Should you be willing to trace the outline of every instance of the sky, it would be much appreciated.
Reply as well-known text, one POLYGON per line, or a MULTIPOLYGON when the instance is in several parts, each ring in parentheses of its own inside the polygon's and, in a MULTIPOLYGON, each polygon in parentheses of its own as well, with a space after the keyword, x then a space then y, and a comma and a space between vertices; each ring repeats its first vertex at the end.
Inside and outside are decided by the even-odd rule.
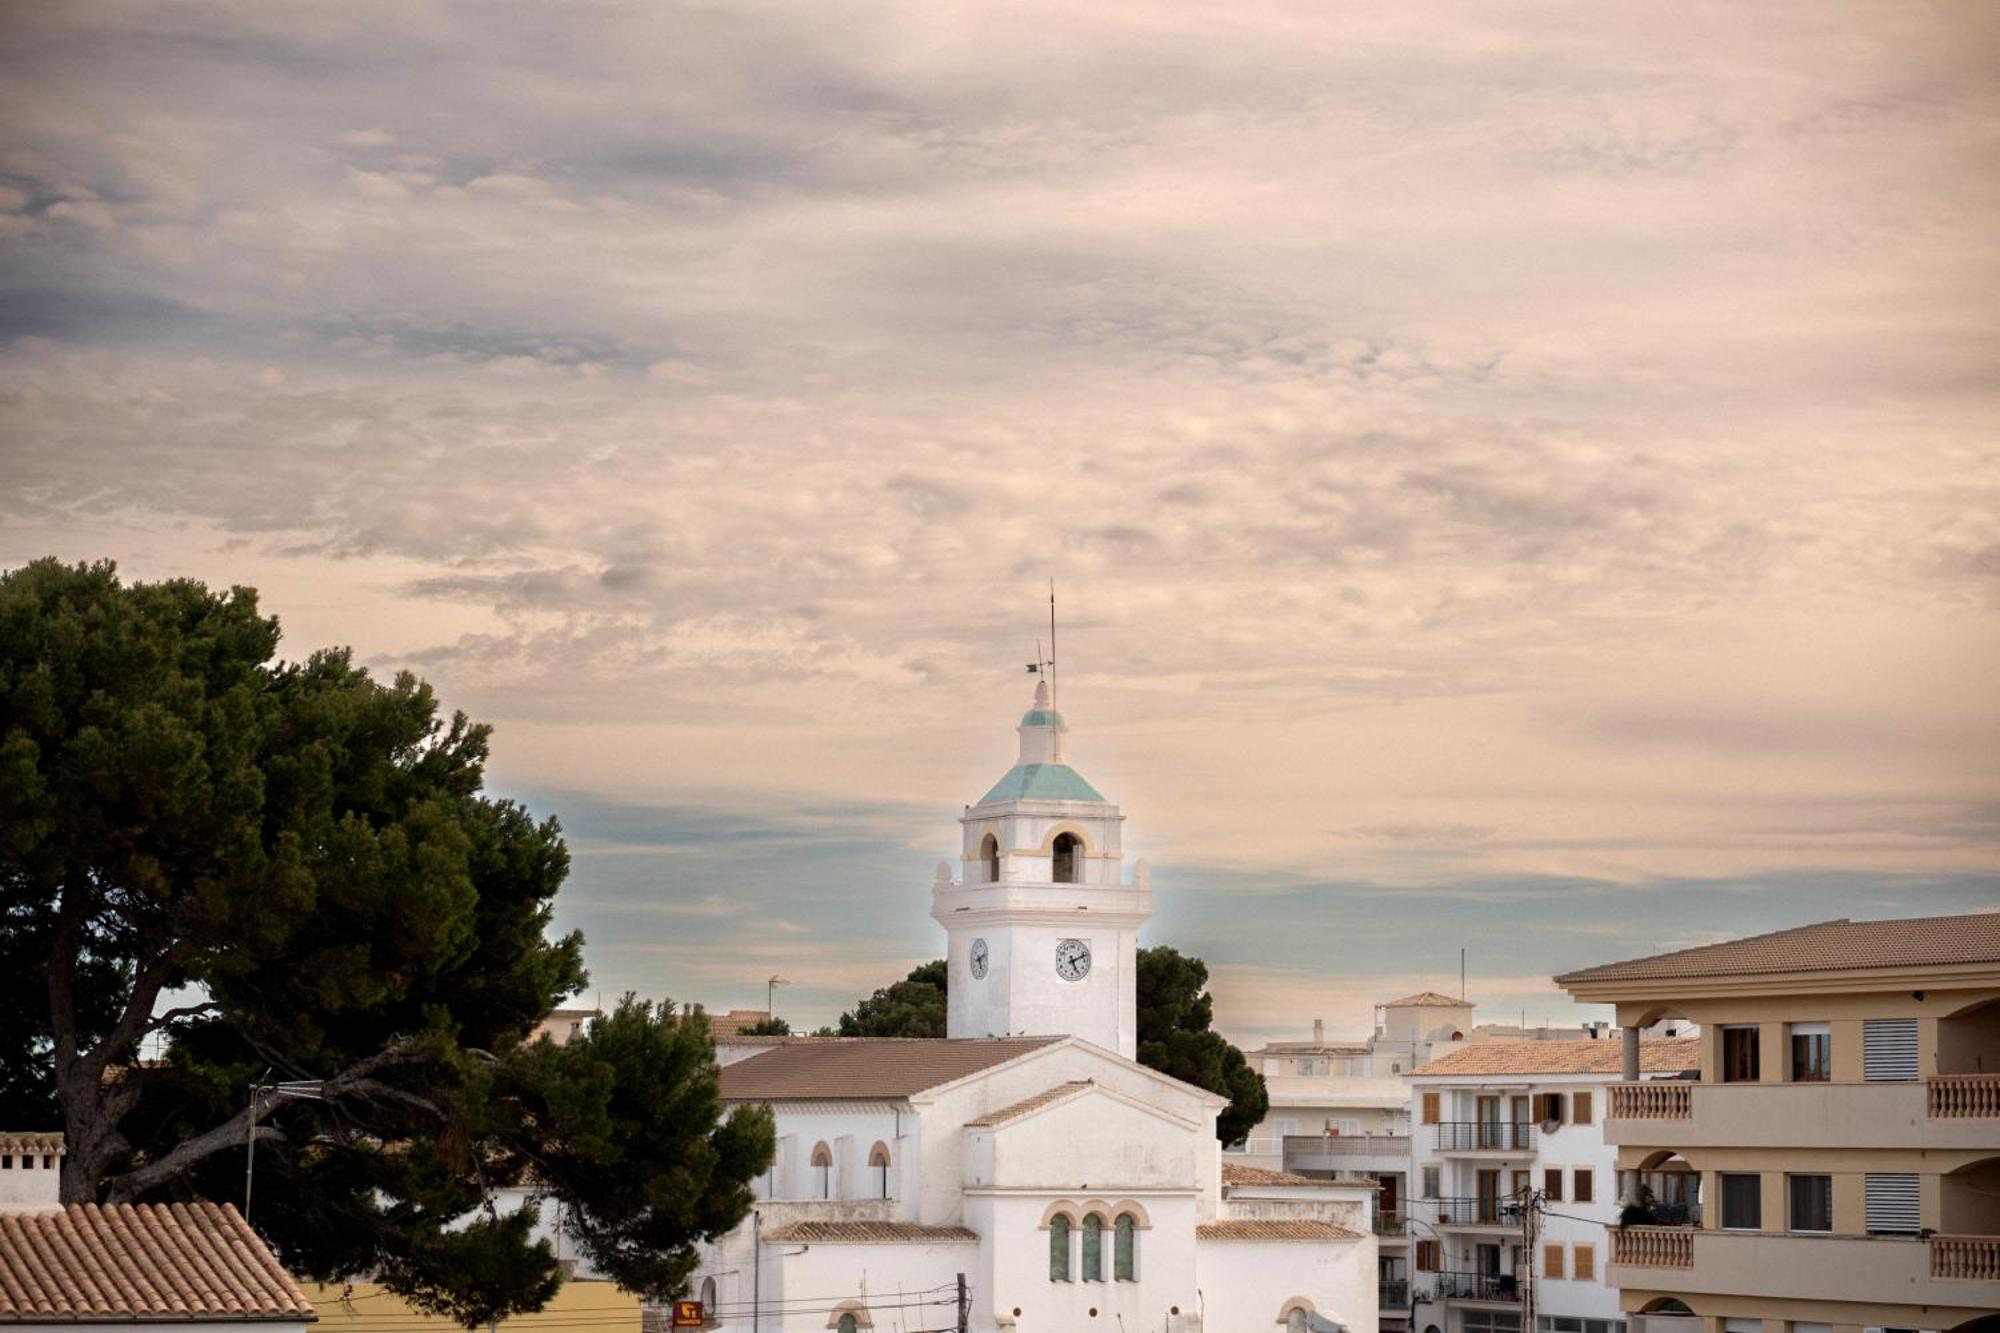
POLYGON ((963 809, 1009 766, 1054 578, 1071 759, 1126 814, 1126 855, 1151 863, 1157 915, 1143 936, 1208 960, 1220 1026, 1240 1041, 1367 1030, 1372 1003, 1466 979, 1483 1021, 1578 1021, 1553 972, 1807 921, 2000 908, 2000 10, 1989 4, 1047 4, 123 4, 78 0, 0 19, 0 569, 46 555, 257 588, 295 655, 342 643, 382 674, 411 668, 496 732, 491 787, 563 821, 576 861, 557 916, 586 933, 593 991, 762 1008, 770 975, 793 1022, 817 1025, 942 948, 927 889, 963 809))

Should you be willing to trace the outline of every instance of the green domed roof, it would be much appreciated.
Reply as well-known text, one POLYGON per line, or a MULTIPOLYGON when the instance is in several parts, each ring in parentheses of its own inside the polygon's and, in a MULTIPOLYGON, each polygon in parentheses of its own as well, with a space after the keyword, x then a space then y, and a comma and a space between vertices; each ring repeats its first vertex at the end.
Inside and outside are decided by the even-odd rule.
POLYGON ((1061 727, 1065 724, 1060 712, 1052 708, 1037 708, 1031 709, 1024 715, 1020 725, 1024 727, 1043 726, 1061 727))
POLYGON ((1017 764, 977 803, 983 805, 1016 800, 1053 800, 1103 802, 1104 798, 1070 766, 1060 763, 1017 764))

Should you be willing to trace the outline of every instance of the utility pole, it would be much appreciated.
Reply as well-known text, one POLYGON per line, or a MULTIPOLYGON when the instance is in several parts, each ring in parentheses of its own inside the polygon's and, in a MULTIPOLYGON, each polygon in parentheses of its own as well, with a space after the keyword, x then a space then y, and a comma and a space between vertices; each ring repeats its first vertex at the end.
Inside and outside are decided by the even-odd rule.
POLYGON ((1523 1191, 1522 1206, 1522 1224, 1524 1251, 1522 1268, 1520 1273, 1522 1302, 1522 1329, 1532 1331, 1535 1327, 1535 1301, 1534 1278, 1536 1262, 1536 1220, 1542 1199, 1540 1192, 1530 1188, 1523 1191))
POLYGON ((956 1320, 957 1333, 969 1333, 969 1295, 964 1272, 956 1274, 957 1293, 956 1308, 957 1315, 956 1320))

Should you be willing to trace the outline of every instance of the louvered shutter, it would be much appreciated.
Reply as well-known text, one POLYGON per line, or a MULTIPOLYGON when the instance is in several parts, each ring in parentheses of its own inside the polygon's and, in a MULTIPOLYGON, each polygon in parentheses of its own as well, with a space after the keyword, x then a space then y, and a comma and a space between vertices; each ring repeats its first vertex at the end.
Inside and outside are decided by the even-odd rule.
POLYGON ((1896 1019, 1892 1020, 1865 1020, 1863 1026, 1865 1080, 1870 1081, 1914 1081, 1917 1077, 1918 1063, 1917 1040, 1917 1019, 1896 1019))
POLYGON ((1919 1176, 1914 1173, 1867 1173, 1865 1177, 1866 1229, 1871 1233, 1914 1234, 1920 1230, 1920 1195, 1919 1176))

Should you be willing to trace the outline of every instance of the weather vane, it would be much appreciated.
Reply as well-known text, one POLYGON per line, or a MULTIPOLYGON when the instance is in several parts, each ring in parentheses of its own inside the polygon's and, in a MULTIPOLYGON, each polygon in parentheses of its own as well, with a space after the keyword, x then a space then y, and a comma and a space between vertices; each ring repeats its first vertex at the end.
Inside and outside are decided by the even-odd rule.
POLYGON ((1049 614, 1050 626, 1048 642, 1048 652, 1045 658, 1042 652, 1042 641, 1037 639, 1036 660, 1026 665, 1026 672, 1041 675, 1049 682, 1051 705, 1055 702, 1055 646, 1056 622, 1055 581, 1051 578, 1049 586, 1049 614))

